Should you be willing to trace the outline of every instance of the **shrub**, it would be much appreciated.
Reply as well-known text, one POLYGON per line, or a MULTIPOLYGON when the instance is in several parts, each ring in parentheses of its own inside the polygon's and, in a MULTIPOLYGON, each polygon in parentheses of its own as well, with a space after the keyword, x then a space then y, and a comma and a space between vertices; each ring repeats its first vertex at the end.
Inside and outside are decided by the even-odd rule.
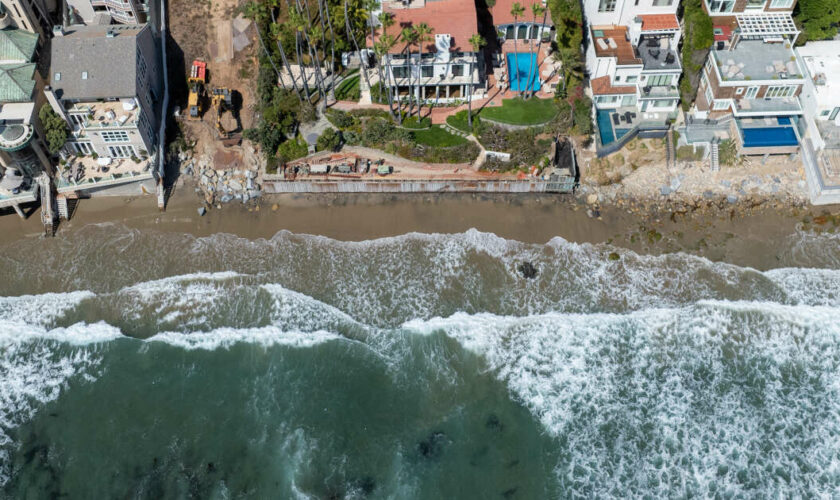
POLYGON ((591 118, 592 101, 586 96, 582 96, 574 101, 573 108, 573 121, 576 132, 581 135, 590 135, 593 131, 593 126, 591 118))
POLYGON ((326 116, 329 122, 339 129, 345 129, 350 128, 358 124, 359 120, 355 117, 346 112, 339 110, 331 109, 326 112, 326 116))
POLYGON ((48 149, 51 154, 55 154, 63 147, 67 140, 68 134, 68 130, 66 122, 56 113, 53 110, 48 103, 44 103, 39 111, 39 118, 45 131, 48 149))
POLYGON ((369 121, 364 128, 361 136, 362 144, 368 147, 377 147, 392 141, 405 142, 413 142, 411 132, 397 127, 390 121, 383 119, 375 119, 369 121))
POLYGON ((425 129, 431 127, 431 121, 429 117, 420 118, 416 116, 411 116, 403 120, 402 125, 403 127, 413 129, 425 129))
POLYGON ((333 128, 327 128, 318 138, 316 144, 316 149, 319 151, 335 151, 340 145, 341 141, 341 137, 333 128))
POLYGON ((306 156, 308 152, 308 148, 305 142, 297 138, 293 138, 287 140, 280 145, 277 150, 277 159, 284 163, 306 156))

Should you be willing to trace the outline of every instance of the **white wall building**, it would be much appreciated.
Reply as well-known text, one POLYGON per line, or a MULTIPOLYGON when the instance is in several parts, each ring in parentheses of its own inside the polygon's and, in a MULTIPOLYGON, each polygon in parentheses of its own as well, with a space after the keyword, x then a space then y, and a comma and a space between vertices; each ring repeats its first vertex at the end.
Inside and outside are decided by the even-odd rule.
POLYGON ((803 46, 796 49, 801 60, 804 64, 808 73, 805 84, 800 95, 800 100, 803 106, 810 136, 816 149, 822 149, 827 146, 836 148, 840 147, 840 40, 809 42, 803 46))
POLYGON ((75 17, 77 22, 81 22, 85 24, 108 24, 112 21, 123 24, 141 24, 147 21, 149 9, 148 0, 66 0, 71 13, 75 17))
MULTIPOLYGON (((599 134, 599 144, 606 144, 620 137, 625 131, 644 125, 659 129, 664 133, 679 104, 678 82, 682 71, 679 50, 681 31, 677 16, 678 0, 584 0, 584 11, 591 40, 587 48, 586 62, 597 118, 609 112, 610 129, 599 134)), ((599 128, 607 129, 605 120, 598 120, 599 128)))

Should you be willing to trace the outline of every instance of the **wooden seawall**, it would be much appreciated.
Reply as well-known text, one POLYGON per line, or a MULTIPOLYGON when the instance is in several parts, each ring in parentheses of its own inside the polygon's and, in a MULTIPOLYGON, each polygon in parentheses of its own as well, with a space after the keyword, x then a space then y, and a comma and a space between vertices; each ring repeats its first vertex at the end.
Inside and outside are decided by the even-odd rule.
POLYGON ((283 193, 430 193, 453 192, 514 193, 568 193, 573 191, 574 179, 570 178, 557 181, 535 180, 486 181, 466 180, 360 180, 299 180, 291 181, 266 178, 263 182, 263 192, 276 194, 283 193))

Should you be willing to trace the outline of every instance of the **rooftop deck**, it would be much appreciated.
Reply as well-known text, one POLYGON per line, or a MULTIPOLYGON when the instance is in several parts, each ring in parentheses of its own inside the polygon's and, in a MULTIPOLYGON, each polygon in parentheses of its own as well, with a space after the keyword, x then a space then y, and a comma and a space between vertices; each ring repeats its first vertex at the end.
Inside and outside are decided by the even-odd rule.
POLYGON ((113 159, 109 165, 100 165, 98 161, 90 157, 83 157, 79 158, 71 158, 67 164, 59 167, 59 172, 55 179, 56 186, 60 190, 71 190, 75 188, 89 188, 101 184, 125 181, 151 174, 150 164, 149 160, 141 160, 138 164, 129 159, 113 159))
POLYGON ((785 43, 765 43, 759 40, 743 40, 732 50, 711 51, 723 81, 766 80, 779 80, 780 84, 792 79, 802 79, 804 73, 797 61, 793 50, 785 43))
POLYGON ((116 101, 76 103, 71 108, 67 110, 69 114, 84 117, 84 128, 114 128, 130 126, 134 126, 137 122, 139 118, 139 108, 136 104, 133 99, 126 99, 124 102, 116 101))
POLYGON ((736 105, 735 112, 735 116, 757 116, 769 114, 780 114, 785 115, 802 114, 802 108, 798 97, 791 97, 789 98, 757 99, 741 99, 735 101, 736 105))
POLYGON ((680 56, 671 45, 669 38, 648 38, 642 37, 638 46, 635 48, 639 58, 643 61, 644 70, 681 70, 680 56))

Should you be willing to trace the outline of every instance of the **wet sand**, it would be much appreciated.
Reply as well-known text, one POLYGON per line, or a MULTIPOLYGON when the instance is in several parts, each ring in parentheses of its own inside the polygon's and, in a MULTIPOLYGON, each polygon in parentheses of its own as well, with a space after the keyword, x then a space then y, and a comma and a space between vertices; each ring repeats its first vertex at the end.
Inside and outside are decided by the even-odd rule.
MULTIPOLYGON (((778 266, 775 243, 800 231, 804 217, 825 211, 820 207, 801 213, 781 215, 769 208, 735 218, 726 213, 672 217, 664 213, 660 221, 647 220, 619 209, 603 207, 599 218, 591 217, 586 208, 566 195, 482 195, 460 194, 418 195, 276 195, 263 197, 258 208, 233 204, 210 210, 203 218, 196 213, 202 202, 189 188, 180 188, 172 198, 166 212, 160 213, 152 197, 90 199, 81 201, 71 221, 61 223, 57 238, 90 224, 116 222, 138 229, 187 233, 203 236, 221 232, 234 234, 248 239, 269 238, 281 230, 320 235, 340 240, 356 241, 404 234, 410 232, 435 233, 459 233, 473 228, 523 242, 544 243, 557 236, 577 243, 609 243, 643 253, 691 252, 715 260, 763 269, 778 266)), ((29 219, 23 220, 13 214, 0 217, 0 241, 42 237, 40 219, 36 211, 29 219)), ((824 230, 836 229, 829 224, 824 230)))

